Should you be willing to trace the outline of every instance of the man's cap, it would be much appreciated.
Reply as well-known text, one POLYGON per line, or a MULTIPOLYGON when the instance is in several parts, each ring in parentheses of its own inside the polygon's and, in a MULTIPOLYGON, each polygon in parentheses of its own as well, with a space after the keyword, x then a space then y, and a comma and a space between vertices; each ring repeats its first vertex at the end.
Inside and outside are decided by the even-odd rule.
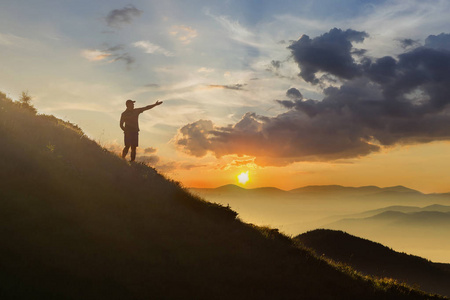
POLYGON ((126 105, 131 104, 129 103, 133 103, 137 102, 132 100, 128 99, 130 100, 126 100, 126 105))

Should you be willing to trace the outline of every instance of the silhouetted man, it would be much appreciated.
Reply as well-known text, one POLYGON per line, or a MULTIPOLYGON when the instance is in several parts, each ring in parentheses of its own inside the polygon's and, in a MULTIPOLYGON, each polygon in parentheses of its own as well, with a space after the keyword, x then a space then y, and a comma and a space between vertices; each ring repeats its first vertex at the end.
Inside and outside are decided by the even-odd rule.
POLYGON ((142 108, 134 108, 135 101, 127 100, 126 105, 127 109, 121 114, 120 122, 120 126, 124 133, 124 140, 125 146, 122 152, 122 158, 126 159, 125 158, 127 154, 130 147, 131 147, 131 162, 135 160, 136 154, 136 149, 138 146, 138 141, 139 129, 138 120, 139 114, 156 106, 162 104, 162 101, 156 101, 155 104, 149 105, 142 108))

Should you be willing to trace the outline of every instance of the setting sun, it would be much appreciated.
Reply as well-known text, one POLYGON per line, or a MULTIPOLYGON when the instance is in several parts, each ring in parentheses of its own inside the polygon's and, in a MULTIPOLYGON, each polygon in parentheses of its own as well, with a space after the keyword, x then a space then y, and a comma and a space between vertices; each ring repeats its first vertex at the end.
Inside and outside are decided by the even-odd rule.
POLYGON ((246 184, 249 180, 249 176, 248 171, 244 172, 243 172, 237 176, 238 178, 239 183, 244 184, 246 184))

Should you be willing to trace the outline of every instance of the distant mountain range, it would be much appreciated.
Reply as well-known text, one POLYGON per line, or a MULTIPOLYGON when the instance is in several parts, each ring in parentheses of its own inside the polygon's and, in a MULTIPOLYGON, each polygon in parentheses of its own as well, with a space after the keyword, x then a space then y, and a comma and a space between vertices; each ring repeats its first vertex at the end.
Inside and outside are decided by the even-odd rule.
POLYGON ((239 217, 247 222, 279 228, 282 232, 292 235, 297 235, 306 231, 321 228, 340 230, 379 242, 399 250, 422 256, 435 261, 449 262, 450 241, 448 237, 450 233, 449 225, 450 221, 450 194, 427 194, 402 186, 397 186, 381 188, 376 186, 346 187, 337 185, 315 186, 308 186, 287 191, 269 187, 265 188, 248 189, 234 185, 228 185, 211 189, 191 189, 191 191, 209 201, 227 205, 239 213, 239 217))
POLYGON ((364 274, 379 277, 389 277, 413 286, 419 286, 424 290, 429 292, 436 293, 450 297, 450 264, 436 264, 419 257, 397 252, 378 243, 356 237, 342 231, 326 230, 321 229, 308 232, 297 236, 294 239, 309 248, 314 250, 318 256, 324 255, 332 260, 346 264, 351 266, 364 274))
POLYGON ((404 206, 393 206, 366 212, 349 217, 344 218, 338 221, 325 225, 327 227, 353 227, 362 226, 370 224, 380 226, 403 226, 420 227, 445 226, 450 228, 450 206, 438 205, 431 205, 423 208, 404 206))
POLYGON ((252 188, 248 189, 234 184, 229 184, 215 188, 189 188, 191 191, 202 194, 217 195, 238 194, 247 195, 262 194, 266 194, 284 196, 300 195, 305 196, 340 196, 344 195, 351 196, 390 195, 399 194, 404 196, 421 195, 450 197, 450 193, 440 193, 424 194, 419 191, 399 185, 400 186, 385 187, 383 188, 374 186, 351 187, 336 185, 316 185, 306 186, 289 190, 282 190, 275 187, 266 187, 252 188))

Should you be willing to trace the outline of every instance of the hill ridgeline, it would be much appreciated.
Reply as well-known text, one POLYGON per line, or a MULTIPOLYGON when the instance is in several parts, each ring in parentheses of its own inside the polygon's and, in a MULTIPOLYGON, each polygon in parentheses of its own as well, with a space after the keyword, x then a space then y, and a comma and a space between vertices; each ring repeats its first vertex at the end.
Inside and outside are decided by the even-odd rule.
POLYGON ((139 164, 130 164, 104 149, 84 135, 77 126, 51 116, 37 115, 29 103, 14 102, 0 93, 0 237, 0 299, 441 299, 386 280, 373 280, 348 269, 329 264, 276 231, 243 223, 236 218, 237 214, 228 208, 206 202, 190 194, 177 183, 165 178, 152 168, 139 164))

